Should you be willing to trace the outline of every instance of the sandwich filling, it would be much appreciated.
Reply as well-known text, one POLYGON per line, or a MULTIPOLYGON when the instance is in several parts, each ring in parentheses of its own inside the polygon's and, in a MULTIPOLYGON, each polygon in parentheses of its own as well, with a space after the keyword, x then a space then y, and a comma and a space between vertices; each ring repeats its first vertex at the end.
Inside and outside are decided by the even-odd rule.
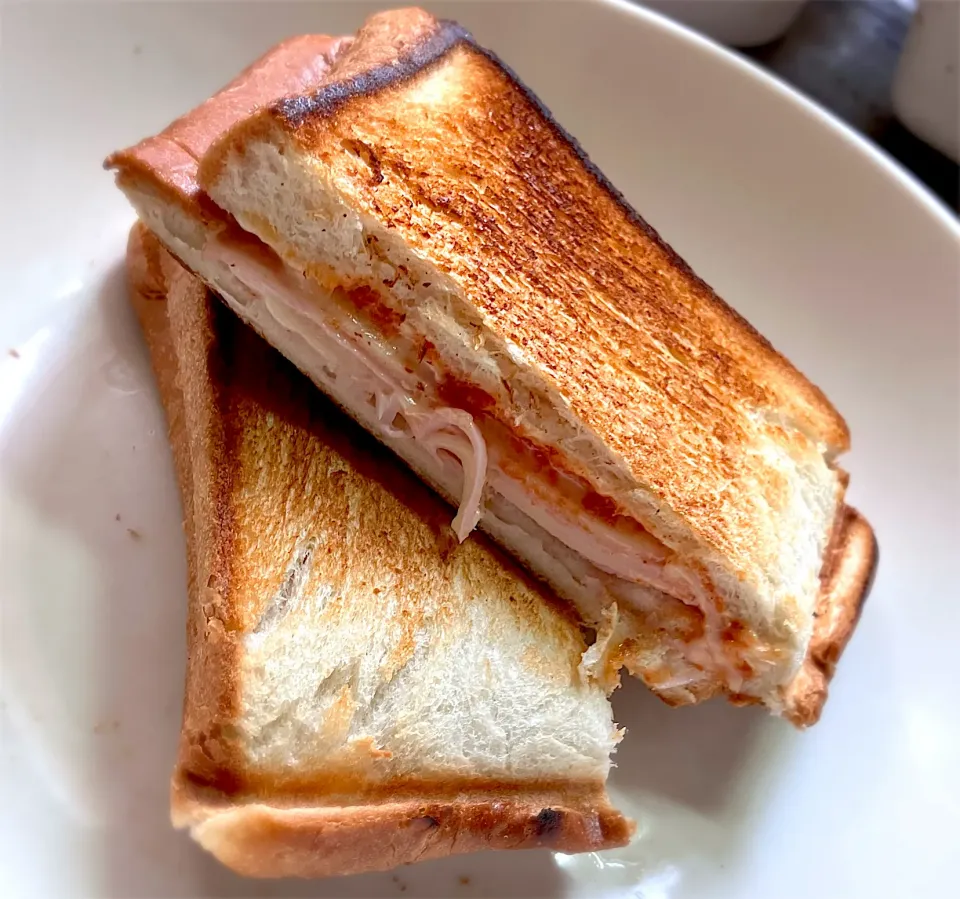
MULTIPOLYGON (((641 672, 654 686, 677 688, 710 675, 730 693, 749 692, 749 685, 762 667, 776 664, 771 647, 761 647, 744 626, 727 622, 697 572, 676 560, 672 551, 591 488, 582 478, 565 470, 543 448, 527 442, 490 414, 488 396, 447 376, 428 342, 405 336, 369 286, 357 285, 325 289, 287 264, 257 237, 231 226, 210 238, 203 249, 204 262, 227 267, 246 292, 260 298, 259 308, 245 310, 255 323, 265 317, 299 339, 299 362, 343 406, 459 506, 452 526, 462 542, 481 520, 495 538, 520 527, 549 559, 550 579, 564 593, 562 581, 576 581, 578 595, 602 593, 643 616, 664 619, 682 623, 677 658, 684 659, 679 669, 641 672), (650 594, 639 588, 652 588, 670 598, 673 609, 663 610, 663 595, 651 603, 650 594), (689 627, 692 610, 697 626, 689 627)), ((226 298, 241 307, 247 305, 239 295, 226 298)))

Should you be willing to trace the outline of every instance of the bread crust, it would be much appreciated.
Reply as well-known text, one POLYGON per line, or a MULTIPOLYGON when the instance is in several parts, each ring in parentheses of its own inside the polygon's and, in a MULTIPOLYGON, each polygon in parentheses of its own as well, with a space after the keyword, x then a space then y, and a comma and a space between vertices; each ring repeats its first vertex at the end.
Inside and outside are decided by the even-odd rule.
POLYGON ((165 410, 183 506, 188 565, 187 670, 179 755, 181 767, 190 771, 193 780, 225 790, 235 789, 241 762, 236 747, 222 737, 223 724, 238 714, 238 645, 232 634, 236 620, 225 592, 230 580, 230 505, 221 422, 211 397, 205 396, 204 385, 183 381, 178 372, 183 365, 172 339, 169 317, 171 292, 183 293, 185 301, 176 303, 179 311, 195 319, 178 323, 193 337, 185 342, 195 354, 205 355, 209 348, 203 337, 211 330, 203 318, 207 310, 205 286, 190 279, 150 232, 139 222, 132 230, 128 241, 127 268, 132 300, 148 345, 165 410), (188 403, 183 389, 196 392, 196 398, 188 403))
POLYGON ((185 411, 182 393, 177 383, 177 358, 167 321, 167 276, 165 269, 169 256, 154 235, 141 223, 137 221, 130 231, 126 255, 126 269, 130 298, 149 349, 151 363, 164 403, 164 409, 183 511, 183 524, 188 564, 188 595, 195 595, 196 563, 194 554, 193 489, 193 475, 186 433, 185 411))
POLYGON ((512 792, 501 797, 453 795, 412 802, 390 802, 358 808, 285 808, 256 803, 224 809, 201 806, 192 809, 192 835, 201 845, 239 873, 253 877, 316 877, 386 870, 404 864, 482 850, 543 848, 568 853, 626 844, 633 831, 618 814, 612 813, 600 793, 573 808, 565 796, 547 793, 527 795, 512 792), (596 813, 584 814, 583 807, 598 808, 596 813))
POLYGON ((879 550, 875 535, 869 524, 857 510, 845 505, 840 511, 821 577, 821 587, 816 608, 813 635, 800 670, 784 691, 783 700, 784 716, 797 726, 808 727, 819 720, 838 661, 853 633, 871 588, 879 559, 879 550))

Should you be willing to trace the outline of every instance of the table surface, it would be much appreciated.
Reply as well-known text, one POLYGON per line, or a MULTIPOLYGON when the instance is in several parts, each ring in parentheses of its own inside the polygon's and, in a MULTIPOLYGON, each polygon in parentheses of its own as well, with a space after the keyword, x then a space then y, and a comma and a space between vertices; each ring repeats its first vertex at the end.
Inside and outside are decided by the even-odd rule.
POLYGON ((960 166, 917 138, 894 118, 891 102, 891 90, 896 68, 914 12, 909 6, 896 0, 809 0, 785 36, 765 46, 739 51, 803 92, 866 135, 923 182, 954 211, 960 211, 960 166))

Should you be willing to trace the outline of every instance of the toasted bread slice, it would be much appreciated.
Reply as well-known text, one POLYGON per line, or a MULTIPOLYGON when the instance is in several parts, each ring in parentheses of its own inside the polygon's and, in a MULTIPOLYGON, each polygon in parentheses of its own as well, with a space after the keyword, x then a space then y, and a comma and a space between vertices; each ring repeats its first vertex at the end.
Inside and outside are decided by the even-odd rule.
POLYGON ((845 425, 823 396, 713 293, 623 200, 508 69, 458 27, 415 9, 375 15, 358 34, 327 51, 316 85, 262 80, 244 93, 251 113, 227 122, 238 107, 213 99, 158 136, 107 160, 144 221, 233 308, 459 508, 460 536, 479 524, 570 600, 602 637, 594 656, 607 672, 623 662, 670 703, 698 701, 722 691, 738 702, 762 702, 801 725, 817 720, 833 666, 856 622, 877 554, 870 526, 844 505, 845 477, 833 461, 849 444, 845 425), (429 442, 437 428, 422 421, 438 411, 448 413, 442 454, 429 442), (829 581, 843 559, 843 590, 829 581), (185 128, 198 138, 186 149, 178 136, 185 128))
MULTIPOLYGON (((289 333, 269 316, 261 314, 262 298, 234 275, 232 267, 204 250, 222 234, 242 241, 245 233, 202 192, 195 178, 199 159, 219 135, 238 118, 283 96, 317 87, 336 60, 352 46, 352 39, 310 35, 281 42, 216 95, 157 134, 129 149, 113 154, 106 163, 117 171, 118 184, 131 200, 141 217, 183 264, 203 277, 228 304, 307 373, 316 373, 310 346, 289 333)), ((673 648, 701 627, 695 612, 658 590, 632 587, 629 601, 616 608, 618 597, 604 586, 604 574, 570 559, 557 563, 566 550, 546 532, 537 531, 517 555, 528 558, 535 553, 534 569, 564 595, 574 600, 588 623, 599 628, 602 636, 588 656, 588 671, 608 684, 616 683, 618 666, 626 663, 633 672, 645 677, 664 699, 677 704, 710 695, 717 687, 684 662, 683 654, 673 648), (675 687, 647 675, 665 667, 672 671, 684 669, 683 686, 675 687)), ((506 523, 517 536, 536 526, 527 520, 521 529, 506 523)), ((334 390, 333 397, 356 416, 356 411, 334 390)), ((517 541, 494 531, 508 548, 517 541)), ((403 454, 404 448, 387 439, 383 441, 403 454)))
POLYGON ((586 647, 575 620, 478 538, 459 545, 447 526, 447 509, 322 398, 303 377, 221 305, 138 224, 131 235, 128 258, 133 300, 147 339, 167 415, 183 499, 190 557, 189 654, 182 737, 172 796, 173 820, 230 867, 252 876, 319 876, 390 868, 407 862, 481 849, 547 847, 571 853, 624 844, 633 826, 611 807, 604 788, 612 751, 619 738, 603 688, 587 680, 579 664, 586 647))

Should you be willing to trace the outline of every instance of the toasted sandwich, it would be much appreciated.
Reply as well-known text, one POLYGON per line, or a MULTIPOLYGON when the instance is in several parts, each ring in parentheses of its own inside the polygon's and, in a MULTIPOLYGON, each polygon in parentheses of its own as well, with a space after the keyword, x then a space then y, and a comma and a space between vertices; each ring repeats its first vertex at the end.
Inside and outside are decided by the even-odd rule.
POLYGON ((623 665, 673 705, 725 694, 736 703, 762 703, 801 726, 817 721, 836 662, 855 626, 877 556, 872 529, 844 500, 847 478, 836 462, 849 445, 847 426, 823 394, 715 294, 626 202, 511 71, 460 27, 414 9, 377 14, 352 38, 311 38, 278 49, 232 86, 161 133, 107 160, 144 222, 239 315, 458 508, 453 524, 461 540, 478 524, 576 607, 597 636, 592 656, 596 677, 609 677, 623 665), (314 51, 313 66, 288 61, 314 51))
POLYGON ((567 853, 623 845, 633 828, 610 804, 604 786, 618 735, 605 691, 581 669, 586 647, 576 618, 478 537, 459 544, 449 528, 449 508, 327 401, 305 378, 217 301, 139 224, 131 234, 127 257, 133 300, 148 344, 168 422, 183 501, 189 565, 188 661, 182 735, 172 794, 172 819, 229 867, 251 876, 321 876, 384 869, 413 861, 485 849, 547 847, 567 853))

